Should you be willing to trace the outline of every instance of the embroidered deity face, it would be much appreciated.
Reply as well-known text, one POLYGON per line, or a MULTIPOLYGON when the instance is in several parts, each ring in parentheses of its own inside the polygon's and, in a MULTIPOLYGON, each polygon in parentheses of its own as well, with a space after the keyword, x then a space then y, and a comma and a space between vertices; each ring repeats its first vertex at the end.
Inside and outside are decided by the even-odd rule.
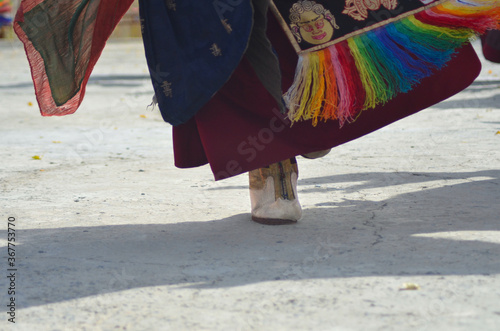
POLYGON ((303 40, 311 44, 317 45, 322 44, 330 40, 334 33, 334 28, 328 19, 327 20, 323 14, 317 14, 312 11, 304 11, 300 16, 300 21, 296 23, 300 30, 299 31, 301 36, 303 40))

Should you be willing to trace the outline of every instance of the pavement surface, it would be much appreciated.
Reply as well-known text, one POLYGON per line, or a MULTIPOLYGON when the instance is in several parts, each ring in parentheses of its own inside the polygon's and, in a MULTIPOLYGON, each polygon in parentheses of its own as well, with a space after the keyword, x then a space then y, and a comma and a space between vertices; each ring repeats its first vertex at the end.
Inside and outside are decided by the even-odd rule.
POLYGON ((458 95, 367 136, 337 148, 320 160, 299 159, 300 175, 298 189, 305 215, 297 225, 272 227, 250 222, 247 175, 215 182, 208 166, 183 171, 173 166, 171 129, 154 110, 146 109, 153 96, 140 40, 109 43, 91 78, 84 103, 74 116, 46 118, 39 115, 24 51, 18 42, 0 41, 0 221, 1 269, 0 280, 0 330, 500 330, 500 66, 483 61, 485 67, 476 82, 458 95), (15 237, 15 246, 7 247, 10 239, 15 237))

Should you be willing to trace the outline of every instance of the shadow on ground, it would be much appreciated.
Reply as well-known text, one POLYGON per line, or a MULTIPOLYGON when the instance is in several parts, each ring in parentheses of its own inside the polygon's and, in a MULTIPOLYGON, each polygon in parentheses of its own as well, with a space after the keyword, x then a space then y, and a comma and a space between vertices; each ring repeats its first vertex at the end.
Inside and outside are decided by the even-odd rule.
MULTIPOLYGON (((164 223, 159 213, 158 224, 147 224, 24 230, 17 233, 16 257, 19 277, 18 286, 18 307, 23 308, 136 288, 167 285, 194 288, 224 288, 278 280, 317 279, 380 276, 437 275, 483 275, 500 273, 499 206, 500 170, 464 173, 366 173, 313 178, 301 181, 304 188, 302 194, 314 193, 321 188, 308 188, 311 183, 331 183, 353 182, 338 193, 374 188, 384 190, 410 182, 423 183, 434 180, 472 179, 468 182, 427 189, 423 186, 416 192, 400 194, 381 201, 351 200, 336 204, 320 203, 314 208, 306 208, 304 220, 293 226, 272 227, 251 223, 248 213, 206 222, 164 223)), ((6 238, 6 231, 1 231, 2 238, 6 238)), ((135 219, 142 215, 130 215, 135 219)))

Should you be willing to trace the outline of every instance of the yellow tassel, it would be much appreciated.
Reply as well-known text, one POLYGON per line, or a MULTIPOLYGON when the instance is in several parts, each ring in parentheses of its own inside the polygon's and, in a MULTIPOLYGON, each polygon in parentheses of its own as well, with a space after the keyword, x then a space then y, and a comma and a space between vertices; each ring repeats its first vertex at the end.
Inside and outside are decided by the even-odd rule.
POLYGON ((311 103, 306 115, 304 118, 307 119, 312 118, 312 125, 316 127, 321 111, 321 107, 324 99, 325 89, 325 58, 324 51, 318 51, 318 68, 317 75, 314 80, 315 80, 315 87, 312 91, 312 98, 311 103))
POLYGON ((364 101, 363 109, 374 108, 377 104, 377 94, 372 82, 371 76, 369 72, 369 66, 365 65, 366 60, 361 54, 356 43, 353 38, 347 40, 351 53, 355 61, 356 66, 364 89, 366 94, 365 103, 364 101))
POLYGON ((311 113, 307 111, 311 102, 311 95, 315 95, 319 88, 318 80, 319 64, 319 58, 317 53, 309 53, 303 56, 302 70, 299 74, 302 79, 299 85, 295 87, 295 93, 291 100, 291 108, 289 113, 289 117, 293 122, 301 120, 307 120, 312 118, 311 113))

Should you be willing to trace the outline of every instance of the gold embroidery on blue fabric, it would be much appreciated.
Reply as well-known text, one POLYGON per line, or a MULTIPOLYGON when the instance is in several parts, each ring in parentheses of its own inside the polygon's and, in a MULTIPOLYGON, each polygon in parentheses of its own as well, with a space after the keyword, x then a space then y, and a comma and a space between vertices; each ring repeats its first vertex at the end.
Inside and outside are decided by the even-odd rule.
POLYGON ((221 19, 221 22, 224 27, 228 33, 229 35, 232 31, 232 28, 230 24, 227 21, 227 19, 223 19, 222 21, 221 19))
POLYGON ((176 4, 175 0, 166 0, 167 8, 171 10, 176 11, 176 4))
POLYGON ((210 49, 211 50, 213 55, 216 56, 220 56, 222 55, 222 51, 221 50, 216 43, 213 43, 210 49))
POLYGON ((395 9, 398 5, 398 0, 346 0, 345 10, 342 13, 350 16, 356 20, 362 21, 368 19, 368 10, 372 10, 372 11, 380 9, 383 5, 386 9, 391 10, 395 9))
POLYGON ((164 81, 161 86, 166 97, 170 97, 171 99, 173 96, 173 92, 171 86, 173 84, 167 81, 164 81))

